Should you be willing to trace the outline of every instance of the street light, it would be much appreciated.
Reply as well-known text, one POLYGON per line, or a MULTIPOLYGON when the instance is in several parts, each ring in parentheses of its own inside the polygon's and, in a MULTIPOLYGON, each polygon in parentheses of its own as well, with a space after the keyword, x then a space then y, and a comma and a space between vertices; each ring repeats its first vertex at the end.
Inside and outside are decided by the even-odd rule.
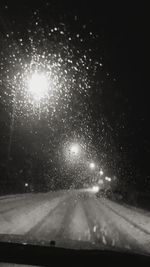
POLYGON ((100 173, 100 175, 101 177, 104 173, 102 169, 101 169, 99 173, 100 173))
POLYGON ((81 143, 79 143, 75 140, 76 141, 72 140, 74 141, 69 141, 65 144, 63 146, 63 153, 65 158, 65 162, 67 162, 71 164, 71 166, 75 166, 76 164, 81 163, 82 159, 82 157, 81 157, 83 154, 82 148, 80 144, 81 143))
POLYGON ((39 101, 48 94, 49 84, 48 85, 48 80, 45 74, 44 73, 40 73, 37 72, 33 73, 28 81, 28 90, 29 92, 35 100, 39 101))
POLYGON ((77 156, 79 154, 80 150, 80 146, 77 144, 72 144, 70 148, 70 151, 72 155, 77 156))
POLYGON ((95 169, 95 163, 93 162, 92 161, 89 165, 90 169, 93 169, 91 170, 95 169))

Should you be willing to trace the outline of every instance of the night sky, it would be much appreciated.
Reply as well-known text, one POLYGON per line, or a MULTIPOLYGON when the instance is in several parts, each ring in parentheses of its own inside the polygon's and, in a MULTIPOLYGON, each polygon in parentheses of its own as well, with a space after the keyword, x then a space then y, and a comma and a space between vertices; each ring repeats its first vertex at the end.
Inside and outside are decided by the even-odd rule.
POLYGON ((22 1, 1 1, 0 8, 0 51, 1 55, 0 64, 1 68, 0 73, 0 172, 1 193, 8 192, 23 192, 27 189, 23 186, 27 181, 35 191, 47 189, 53 189, 66 188, 73 184, 80 187, 88 180, 88 175, 84 169, 81 159, 80 166, 70 166, 67 162, 66 152, 69 143, 78 141, 86 152, 86 158, 94 161, 103 168, 108 175, 116 175, 121 183, 133 184, 136 189, 146 192, 150 189, 149 161, 150 155, 149 108, 148 53, 148 18, 145 6, 111 6, 99 1, 73 1, 22 1), (44 99, 39 109, 26 93, 25 75, 29 75, 38 64, 42 70, 46 68, 52 62, 57 64, 50 68, 53 78, 54 92, 51 98, 44 99), (14 97, 15 92, 14 88, 18 88, 17 101, 14 97), (12 113, 15 108, 15 115, 12 113))

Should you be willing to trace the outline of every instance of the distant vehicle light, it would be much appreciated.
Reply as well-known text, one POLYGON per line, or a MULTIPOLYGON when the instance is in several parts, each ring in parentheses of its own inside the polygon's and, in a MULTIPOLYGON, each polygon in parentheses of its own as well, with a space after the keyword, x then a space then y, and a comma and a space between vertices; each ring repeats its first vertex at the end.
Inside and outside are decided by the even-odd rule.
POLYGON ((100 186, 96 185, 92 187, 92 192, 97 193, 99 191, 99 187, 100 186))
POLYGON ((110 182, 111 181, 111 177, 107 177, 106 175, 105 180, 110 182))

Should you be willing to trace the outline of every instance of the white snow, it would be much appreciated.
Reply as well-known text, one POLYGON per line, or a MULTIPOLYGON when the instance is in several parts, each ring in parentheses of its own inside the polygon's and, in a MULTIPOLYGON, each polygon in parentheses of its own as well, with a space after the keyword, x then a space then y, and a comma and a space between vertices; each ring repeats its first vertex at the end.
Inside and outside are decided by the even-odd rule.
POLYGON ((24 205, 12 210, 5 213, 1 214, 0 219, 0 233, 3 234, 24 234, 26 233, 35 225, 41 220, 53 209, 58 205, 61 200, 61 198, 57 197, 59 198, 54 198, 53 200, 47 201, 41 201, 41 204, 38 203, 33 205, 32 200, 30 206, 25 206, 25 202, 24 205))

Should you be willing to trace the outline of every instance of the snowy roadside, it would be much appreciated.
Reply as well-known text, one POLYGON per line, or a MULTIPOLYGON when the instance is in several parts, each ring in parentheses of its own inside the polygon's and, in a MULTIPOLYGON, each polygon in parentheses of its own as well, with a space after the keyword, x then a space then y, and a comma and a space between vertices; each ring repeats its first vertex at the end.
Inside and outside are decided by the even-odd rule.
POLYGON ((37 205, 31 203, 30 207, 26 207, 25 205, 11 211, 4 213, 0 216, 0 234, 24 234, 26 233, 34 226, 39 222, 52 210, 59 204, 63 197, 57 197, 59 198, 55 198, 52 200, 46 201, 46 200, 40 203, 36 204, 37 205))
POLYGON ((146 211, 145 214, 141 213, 130 206, 126 207, 115 202, 111 201, 107 199, 101 198, 101 202, 102 202, 104 206, 106 206, 110 209, 133 225, 138 228, 142 231, 146 232, 145 233, 150 235, 150 217, 146 211))

